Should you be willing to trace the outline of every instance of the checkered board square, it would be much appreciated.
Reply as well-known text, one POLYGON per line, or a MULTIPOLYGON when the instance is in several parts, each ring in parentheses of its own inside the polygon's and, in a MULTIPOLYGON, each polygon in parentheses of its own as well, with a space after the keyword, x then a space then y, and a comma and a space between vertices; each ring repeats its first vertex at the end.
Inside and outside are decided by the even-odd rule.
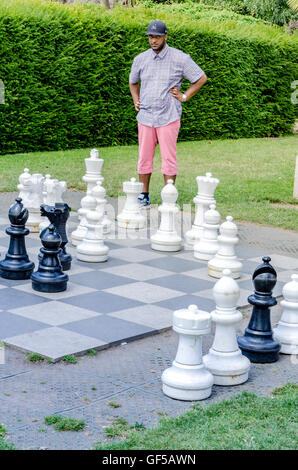
MULTIPOLYGON (((186 307, 190 304, 197 304, 199 308, 211 311, 215 306, 212 295, 212 288, 217 280, 208 276, 206 263, 196 260, 189 249, 174 253, 152 251, 148 239, 115 238, 105 241, 110 248, 108 261, 103 263, 90 263, 78 261, 75 255, 76 249, 68 243, 67 251, 73 255, 72 269, 67 272, 69 276, 68 288, 65 292, 48 294, 34 291, 31 286, 31 281, 13 281, 0 278, 0 319, 0 339, 9 345, 25 351, 35 352, 55 360, 59 359, 65 355, 82 353, 90 348, 101 349, 157 333, 172 326, 172 315, 174 310, 186 307)), ((251 276, 254 269, 261 261, 260 253, 253 250, 242 251, 243 275, 238 281, 241 289, 239 306, 248 305, 247 298, 253 291, 251 276)), ((281 295, 282 285, 288 281, 296 265, 291 258, 271 254, 272 259, 276 259, 278 271, 282 278, 277 284, 274 295, 281 295)), ((30 258, 37 266, 40 243, 39 234, 30 234, 26 239, 27 250, 30 258)), ((2 258, 7 251, 9 240, 5 232, 6 225, 0 225, 0 246, 2 258)), ((72 219, 69 226, 73 226, 72 219)))

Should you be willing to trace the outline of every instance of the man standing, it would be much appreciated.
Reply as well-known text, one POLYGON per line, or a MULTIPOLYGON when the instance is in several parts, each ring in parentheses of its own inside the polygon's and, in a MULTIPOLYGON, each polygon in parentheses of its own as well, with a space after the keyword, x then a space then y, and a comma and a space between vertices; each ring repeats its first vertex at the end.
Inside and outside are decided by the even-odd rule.
POLYGON ((129 78, 129 87, 137 113, 139 146, 139 156, 138 167, 139 179, 143 184, 143 191, 139 196, 139 202, 144 207, 150 207, 149 186, 151 176, 153 169, 153 159, 157 142, 159 142, 162 160, 162 169, 165 185, 169 179, 175 180, 177 173, 176 144, 180 127, 180 119, 182 112, 182 103, 194 96, 207 80, 206 74, 188 55, 177 49, 168 46, 166 42, 167 38, 167 26, 161 21, 157 20, 150 23, 147 30, 150 48, 134 58, 129 78), (192 84, 184 93, 180 93, 180 87, 184 77, 192 84), (141 80, 141 88, 138 86, 141 80))

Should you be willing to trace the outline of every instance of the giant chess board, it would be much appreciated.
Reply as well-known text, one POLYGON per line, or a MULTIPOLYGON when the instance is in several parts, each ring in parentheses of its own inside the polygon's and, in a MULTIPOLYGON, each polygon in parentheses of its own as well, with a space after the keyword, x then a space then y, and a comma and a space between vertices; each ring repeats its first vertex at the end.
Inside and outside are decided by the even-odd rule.
MULTIPOLYGON (((75 256, 75 248, 68 244, 67 251, 73 255, 72 269, 67 272, 69 279, 67 290, 60 293, 45 293, 34 291, 31 286, 31 281, 14 281, 0 278, 0 319, 0 340, 6 344, 24 351, 36 352, 55 361, 66 355, 83 353, 90 349, 101 349, 155 334, 172 326, 173 311, 195 303, 202 310, 211 311, 215 307, 212 295, 212 288, 217 280, 208 276, 206 263, 195 259, 192 251, 183 249, 179 252, 173 253, 152 251, 149 238, 120 237, 116 235, 104 242, 110 247, 108 262, 98 263, 79 262, 75 256)), ((298 259, 238 247, 237 252, 243 264, 243 273, 238 281, 241 291, 239 307, 248 306, 247 297, 253 293, 251 276, 263 255, 270 255, 279 279, 274 290, 274 296, 281 296, 283 284, 289 281, 294 269, 298 269, 298 259)), ((37 258, 41 244, 38 234, 30 234, 25 240, 30 259, 38 265, 37 258)), ((4 233, 9 221, 4 217, 0 217, 0 250, 2 259, 8 249, 9 237, 4 233)), ((77 223, 77 216, 73 213, 69 221, 69 233, 73 230, 77 223)))

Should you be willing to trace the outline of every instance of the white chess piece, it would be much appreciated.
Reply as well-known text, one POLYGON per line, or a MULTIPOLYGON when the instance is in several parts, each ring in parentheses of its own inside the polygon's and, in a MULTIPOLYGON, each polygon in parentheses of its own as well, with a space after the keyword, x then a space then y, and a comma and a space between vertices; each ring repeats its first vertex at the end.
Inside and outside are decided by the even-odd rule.
POLYGON ((143 183, 136 181, 136 178, 131 178, 130 181, 123 182, 123 192, 126 193, 126 199, 124 207, 121 213, 117 215, 118 227, 128 229, 141 229, 145 227, 145 217, 142 215, 140 206, 138 200, 138 196, 141 192, 143 188, 143 183))
POLYGON ((19 191, 19 193, 18 197, 22 198, 22 203, 25 208, 27 208, 30 203, 30 198, 32 182, 31 181, 31 175, 28 168, 25 168, 23 173, 19 176, 19 183, 17 187, 19 191))
POLYGON ((90 153, 90 157, 85 159, 86 173, 83 177, 83 181, 87 183, 87 192, 92 190, 98 180, 103 182, 103 178, 101 174, 101 170, 104 162, 104 160, 99 158, 98 159, 99 153, 98 149, 92 149, 90 153))
POLYGON ((209 260, 213 258, 217 252, 219 248, 218 238, 218 234, 220 223, 220 215, 216 208, 216 204, 211 204, 209 210, 205 212, 202 237, 200 238, 199 242, 194 245, 194 257, 201 260, 209 260))
POLYGON ((78 227, 71 234, 71 241, 73 245, 77 246, 83 240, 86 235, 87 231, 87 221, 86 216, 88 211, 96 209, 96 199, 91 195, 91 191, 88 191, 86 196, 81 200, 81 207, 78 211, 78 215, 80 220, 78 227))
POLYGON ((211 394, 213 382, 213 376, 206 368, 202 362, 202 336, 210 333, 211 323, 211 317, 210 313, 199 310, 196 305, 191 305, 186 309, 176 310, 173 315, 173 330, 179 334, 179 341, 177 354, 172 366, 164 371, 161 378, 163 385, 163 392, 170 397, 181 400, 202 400, 208 398, 211 394))
POLYGON ((44 179, 45 179, 42 174, 32 174, 30 179, 31 183, 31 191, 28 197, 28 204, 27 208, 29 211, 29 216, 27 221, 26 226, 31 232, 39 232, 39 225, 43 220, 40 214, 40 207, 43 202, 43 196, 42 191, 44 179))
POLYGON ((64 181, 60 181, 56 179, 55 180, 54 190, 55 192, 55 201, 54 206, 56 202, 57 203, 64 203, 62 196, 63 194, 67 189, 67 183, 64 181))
POLYGON ((282 293, 284 298, 280 303, 283 308, 283 312, 277 326, 273 331, 274 337, 281 345, 280 353, 287 354, 298 354, 298 274, 293 274, 291 277, 291 281, 284 285, 282 293))
POLYGON ((106 191, 102 185, 103 180, 99 180, 95 186, 93 188, 91 192, 92 196, 95 197, 97 204, 96 210, 99 212, 102 218, 101 224, 103 225, 103 233, 105 234, 109 233, 111 228, 112 222, 108 217, 106 211, 106 206, 107 202, 106 197, 106 191))
POLYGON ((179 251, 181 248, 182 239, 178 234, 175 228, 175 222, 179 209, 176 203, 178 196, 178 192, 174 184, 174 181, 170 179, 161 191, 162 205, 158 209, 161 215, 161 220, 159 228, 155 234, 151 236, 151 245, 152 249, 160 251, 179 251))
MULTIPOLYGON (((67 183, 64 181, 58 181, 58 179, 51 179, 51 175, 47 174, 45 177, 45 180, 43 184, 43 203, 50 206, 55 206, 55 203, 63 203, 62 194, 66 191, 67 187, 67 183)), ((49 221, 48 221, 47 217, 43 217, 44 220, 39 224, 39 230, 40 232, 49 225, 49 221)))
POLYGON ((94 209, 87 212, 86 216, 87 222, 86 226, 87 230, 86 234, 82 242, 78 244, 77 249, 77 259, 82 261, 89 262, 103 262, 107 261, 108 257, 109 248, 104 244, 104 240, 102 220, 102 216, 94 209))
POLYGON ((217 281, 213 289, 213 294, 216 305, 216 309, 211 313, 212 319, 216 325, 214 340, 213 344, 208 354, 203 357, 203 363, 214 376, 214 384, 219 385, 235 385, 243 383, 248 379, 248 374, 250 367, 250 360, 242 354, 238 346, 236 334, 236 326, 242 318, 241 312, 235 309, 240 295, 240 290, 236 281, 232 278, 230 270, 226 269, 223 273, 223 277, 217 281))
POLYGON ((219 179, 212 177, 212 173, 206 173, 206 176, 198 176, 196 179, 198 187, 198 192, 193 201, 196 205, 194 222, 191 229, 185 233, 185 240, 187 245, 192 246, 198 242, 203 232, 204 215, 207 210, 211 204, 215 204, 214 193, 216 188, 219 183, 219 179))
POLYGON ((233 221, 233 217, 227 216, 225 222, 221 224, 220 229, 220 234, 218 237, 219 248, 214 258, 211 259, 208 263, 208 274, 213 277, 217 278, 221 277, 224 269, 230 269, 232 273, 232 276, 235 280, 241 276, 242 264, 238 259, 235 252, 235 247, 239 240, 237 236, 238 230, 236 225, 233 221))

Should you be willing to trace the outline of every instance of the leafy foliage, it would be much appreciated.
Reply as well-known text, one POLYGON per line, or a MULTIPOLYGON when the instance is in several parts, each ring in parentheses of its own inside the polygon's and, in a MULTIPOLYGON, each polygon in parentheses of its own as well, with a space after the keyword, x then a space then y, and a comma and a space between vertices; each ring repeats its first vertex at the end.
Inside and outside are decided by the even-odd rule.
POLYGON ((281 26, 287 24, 292 20, 298 19, 298 17, 288 3, 288 0, 202 0, 200 3, 214 7, 222 8, 226 8, 242 15, 250 15, 281 26))
MULTIPOLYGON (((96 4, 64 4, 39 0, 2 0, 0 4, 0 75, 5 87, 5 104, 0 105, 0 130, 1 140, 0 153, 28 152, 38 150, 56 150, 98 146, 132 144, 137 142, 137 128, 134 109, 128 86, 128 78, 133 57, 149 47, 144 32, 149 22, 158 16, 167 23, 169 30, 168 44, 191 55, 207 74, 208 82, 190 102, 185 103, 180 140, 273 136, 290 133, 295 117, 295 106, 290 102, 291 84, 297 77, 298 40, 275 27, 262 24, 238 23, 236 19, 192 18, 185 13, 160 11, 159 7, 147 9, 141 6, 130 9, 118 8, 108 11, 96 4)), ((188 89, 189 83, 182 84, 182 90, 188 89)))

